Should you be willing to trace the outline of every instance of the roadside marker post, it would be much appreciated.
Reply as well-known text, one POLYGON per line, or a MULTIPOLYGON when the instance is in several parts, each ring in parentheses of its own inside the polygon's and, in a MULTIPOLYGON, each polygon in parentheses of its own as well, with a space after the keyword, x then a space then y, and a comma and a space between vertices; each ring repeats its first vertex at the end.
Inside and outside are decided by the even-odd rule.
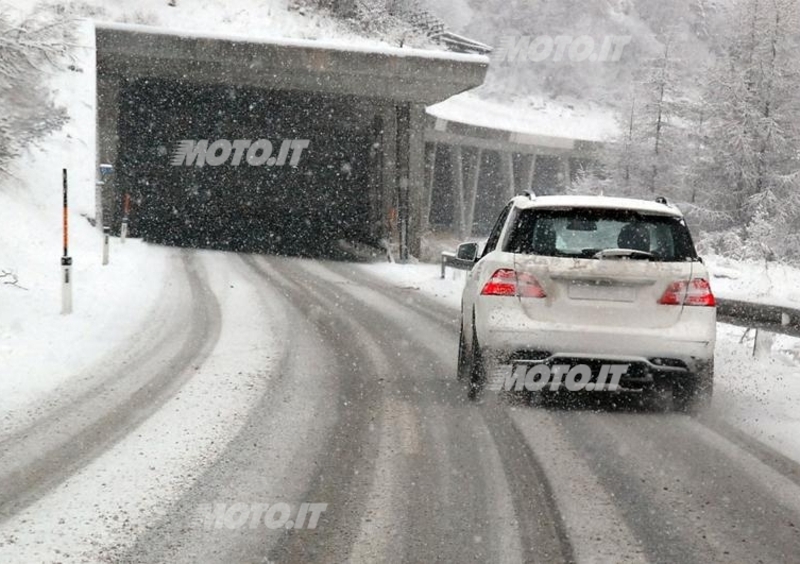
POLYGON ((110 226, 103 226, 103 242, 102 265, 109 265, 109 248, 110 230, 110 226))
MULTIPOLYGON (((113 165, 106 163, 101 163, 99 166, 99 171, 100 179, 96 183, 104 186, 110 180, 114 170, 113 165)), ((106 265, 109 264, 109 249, 110 227, 104 223, 103 228, 103 242, 102 265, 106 265)))
POLYGON ((121 225, 120 234, 120 239, 122 244, 124 244, 128 233, 128 227, 130 204, 130 197, 127 191, 124 195, 123 204, 123 217, 121 225))
POLYGON ((71 275, 72 259, 69 255, 68 250, 68 187, 67 168, 62 169, 62 215, 63 237, 63 254, 61 258, 62 276, 62 314, 68 314, 72 313, 72 279, 71 275))

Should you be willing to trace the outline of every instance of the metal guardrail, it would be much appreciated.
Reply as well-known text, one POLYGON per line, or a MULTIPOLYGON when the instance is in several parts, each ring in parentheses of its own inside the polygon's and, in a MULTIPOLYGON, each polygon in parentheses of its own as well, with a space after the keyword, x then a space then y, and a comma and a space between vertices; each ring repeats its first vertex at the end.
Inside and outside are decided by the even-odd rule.
MULTIPOLYGON (((721 298, 717 298, 717 317, 719 322, 750 328, 761 329, 777 333, 800 337, 800 310, 773 305, 721 298)), ((457 258, 456 254, 452 252, 443 252, 441 256, 441 278, 445 279, 445 272, 448 267, 460 270, 471 270, 475 262, 457 258)))
POLYGON ((718 321, 739 326, 765 330, 778 333, 800 337, 800 310, 765 304, 719 298, 717 298, 717 313, 718 321))
POLYGON ((444 280, 446 267, 449 267, 460 270, 471 270, 475 263, 474 261, 459 259, 455 253, 451 252, 442 252, 441 257, 441 278, 444 280))

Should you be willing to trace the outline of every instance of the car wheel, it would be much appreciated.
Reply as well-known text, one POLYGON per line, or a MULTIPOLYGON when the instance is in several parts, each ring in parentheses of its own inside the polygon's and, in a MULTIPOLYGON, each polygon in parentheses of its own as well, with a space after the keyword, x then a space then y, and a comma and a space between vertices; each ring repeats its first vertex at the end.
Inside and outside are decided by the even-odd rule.
POLYGON ((528 404, 537 407, 551 407, 557 403, 558 392, 547 390, 541 390, 537 391, 526 391, 528 404))
POLYGON ((457 375, 457 379, 460 381, 467 379, 470 372, 470 362, 466 348, 466 344, 464 339, 463 324, 459 334, 458 356, 457 375))
POLYGON ((676 386, 671 380, 657 380, 650 391, 645 404, 645 407, 652 411, 659 412, 667 412, 673 410, 676 404, 676 386))
POLYGON ((468 398, 473 400, 478 398, 484 386, 486 377, 484 361, 481 352, 480 346, 478 342, 476 331, 473 322, 473 333, 472 346, 469 355, 469 361, 468 381, 469 385, 468 394, 468 398))
POLYGON ((675 400, 676 408, 680 411, 692 414, 697 413, 710 405, 713 394, 714 367, 713 360, 701 368, 694 374, 690 377, 682 380, 676 384, 675 391, 675 400))

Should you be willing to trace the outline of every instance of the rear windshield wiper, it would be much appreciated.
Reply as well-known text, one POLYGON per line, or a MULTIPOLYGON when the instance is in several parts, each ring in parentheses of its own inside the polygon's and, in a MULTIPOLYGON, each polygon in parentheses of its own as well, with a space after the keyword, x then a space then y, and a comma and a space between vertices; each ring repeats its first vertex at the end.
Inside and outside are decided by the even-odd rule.
POLYGON ((606 249, 598 252, 593 255, 593 258, 599 259, 610 258, 620 258, 643 259, 654 259, 654 254, 649 252, 633 249, 615 248, 613 249, 606 249))

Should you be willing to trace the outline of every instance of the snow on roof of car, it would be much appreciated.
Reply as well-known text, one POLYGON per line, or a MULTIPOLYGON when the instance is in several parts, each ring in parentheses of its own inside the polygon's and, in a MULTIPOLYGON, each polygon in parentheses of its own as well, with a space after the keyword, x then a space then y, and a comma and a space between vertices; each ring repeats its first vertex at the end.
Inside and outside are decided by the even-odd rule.
POLYGON ((634 210, 650 214, 669 215, 677 217, 682 217, 680 210, 673 206, 653 201, 628 198, 582 195, 552 195, 550 196, 540 196, 531 198, 527 196, 518 196, 514 198, 516 204, 522 208, 572 208, 577 207, 590 208, 634 210))

